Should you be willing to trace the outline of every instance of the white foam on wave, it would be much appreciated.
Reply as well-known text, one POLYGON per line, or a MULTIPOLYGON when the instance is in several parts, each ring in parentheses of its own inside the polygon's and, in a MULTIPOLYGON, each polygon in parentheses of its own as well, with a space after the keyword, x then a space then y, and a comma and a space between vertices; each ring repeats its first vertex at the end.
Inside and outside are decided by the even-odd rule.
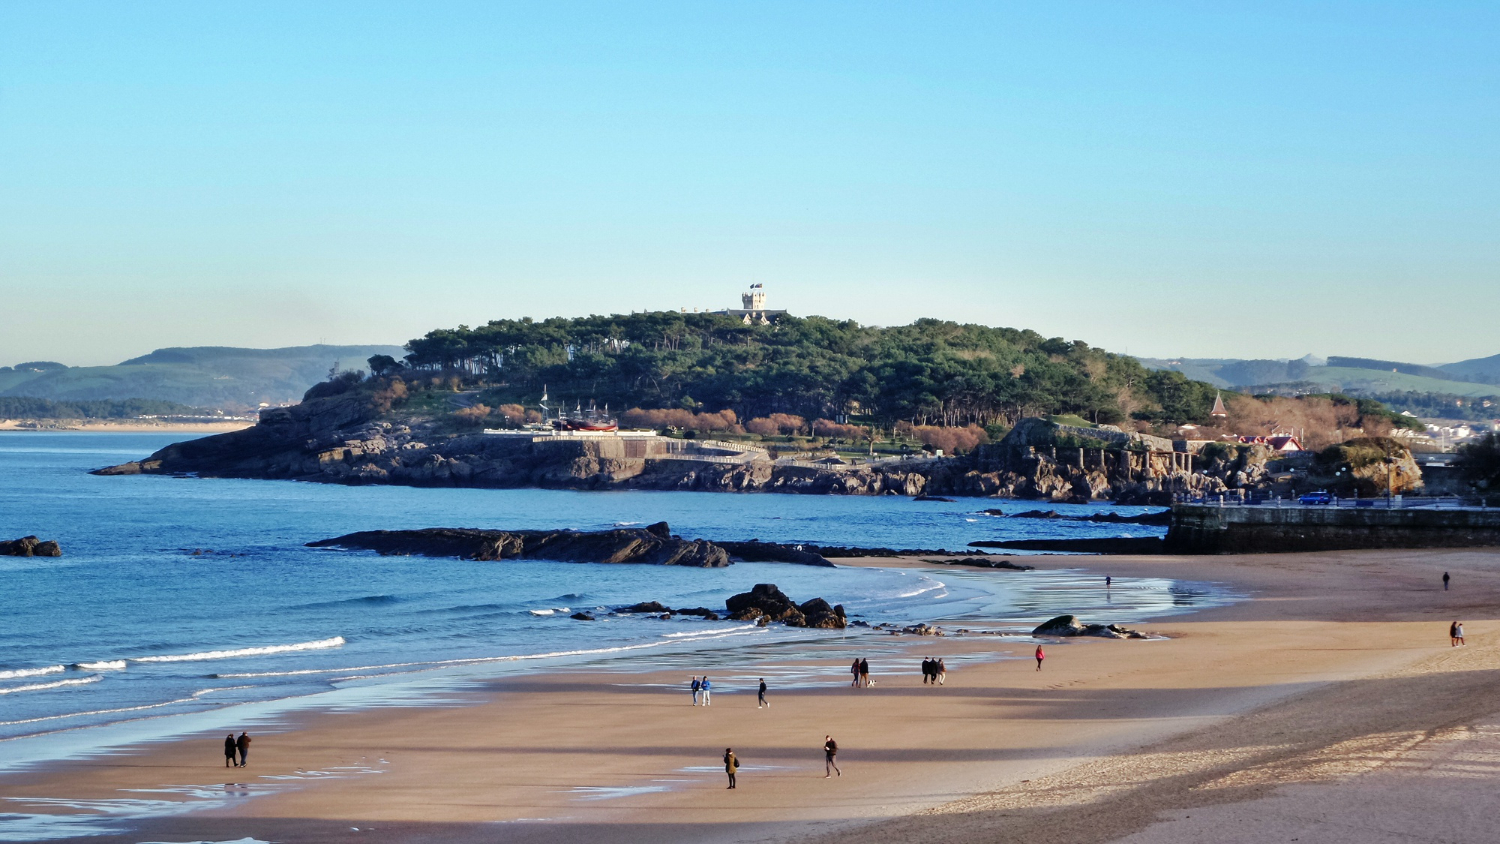
POLYGON ((145 663, 160 663, 215 660, 220 659, 326 649, 341 647, 347 642, 343 637, 337 636, 327 639, 284 645, 278 645, 228 650, 219 650, 177 655, 168 655, 137 657, 133 661, 145 663))
POLYGON ((899 598, 908 598, 915 597, 939 590, 946 589, 946 584, 940 581, 923 578, 925 583, 913 590, 899 593, 894 597, 899 598))
POLYGON ((47 683, 41 683, 5 688, 0 688, 0 695, 6 695, 23 692, 40 691, 58 688, 90 684, 101 681, 103 677, 99 675, 90 675, 92 676, 81 678, 60 680, 47 683))
POLYGON ((727 630, 709 630, 687 631, 663 634, 661 638, 687 640, 714 639, 757 632, 761 629, 753 625, 747 625, 742 628, 727 630))
POLYGON ((529 614, 536 616, 550 616, 555 614, 557 610, 549 609, 545 609, 541 610, 528 610, 529 614))
MULTIPOLYGON (((685 640, 665 637, 659 641, 603 648, 548 652, 544 653, 400 663, 333 668, 266 672, 219 673, 211 676, 220 679, 250 679, 328 674, 410 668, 420 671, 433 670, 458 666, 475 665, 577 656, 590 656, 655 648, 673 644, 687 644, 732 636, 767 632, 763 628, 710 631, 700 638, 685 640)), ((368 675, 342 679, 369 679, 368 675)))
POLYGON ((61 665, 56 665, 39 668, 20 669, 0 671, 0 680, 7 680, 24 678, 59 673, 65 670, 65 666, 61 665))
POLYGON ((126 660, 122 659, 93 662, 83 662, 75 663, 73 667, 80 670, 91 671, 114 670, 125 670, 127 666, 126 660))
POLYGON ((0 721, 0 726, 8 726, 21 725, 87 716, 115 714, 153 709, 180 704, 196 702, 202 696, 218 692, 255 688, 253 685, 238 686, 203 689, 188 697, 162 702, 129 707, 84 711, 9 721, 0 721))

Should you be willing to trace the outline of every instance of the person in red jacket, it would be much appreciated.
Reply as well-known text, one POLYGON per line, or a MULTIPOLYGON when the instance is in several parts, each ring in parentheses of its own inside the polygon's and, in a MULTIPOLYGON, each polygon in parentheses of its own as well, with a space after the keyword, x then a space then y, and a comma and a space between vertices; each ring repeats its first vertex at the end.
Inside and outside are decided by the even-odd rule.
POLYGON ((1045 658, 1045 654, 1041 645, 1039 644, 1036 649, 1035 653, 1035 657, 1037 664, 1037 671, 1041 671, 1043 661, 1045 658))

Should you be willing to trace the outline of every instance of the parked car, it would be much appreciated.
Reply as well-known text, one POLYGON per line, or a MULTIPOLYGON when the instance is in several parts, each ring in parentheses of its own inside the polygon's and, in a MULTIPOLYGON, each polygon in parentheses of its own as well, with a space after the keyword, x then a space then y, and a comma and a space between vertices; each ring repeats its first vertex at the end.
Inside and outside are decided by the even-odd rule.
POLYGON ((1305 505, 1325 505, 1333 503, 1333 495, 1327 491, 1316 491, 1302 495, 1299 499, 1299 503, 1305 505))

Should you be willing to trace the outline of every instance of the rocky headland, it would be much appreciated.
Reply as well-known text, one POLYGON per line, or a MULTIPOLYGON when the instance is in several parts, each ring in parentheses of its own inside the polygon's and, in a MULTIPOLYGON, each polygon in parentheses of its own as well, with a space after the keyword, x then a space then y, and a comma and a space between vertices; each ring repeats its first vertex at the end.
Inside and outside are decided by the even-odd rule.
POLYGON ((31 557, 39 556, 44 557, 62 557, 59 544, 51 540, 40 540, 35 536, 26 536, 10 541, 0 541, 0 556, 31 557))
POLYGON ((818 465, 745 454, 738 458, 668 449, 658 454, 618 437, 533 437, 454 432, 439 422, 394 416, 362 392, 310 398, 295 406, 263 410, 259 423, 250 428, 170 445, 142 460, 95 470, 100 475, 152 474, 294 480, 329 483, 512 488, 640 489, 913 496, 931 500, 944 495, 984 496, 1064 501, 1114 500, 1123 503, 1168 503, 1177 494, 1220 494, 1232 488, 1250 487, 1264 480, 1264 460, 1205 461, 1189 470, 1186 461, 1172 455, 1172 442, 1109 427, 1073 428, 1040 419, 1022 419, 1001 442, 982 446, 961 457, 879 461, 852 465, 818 465))

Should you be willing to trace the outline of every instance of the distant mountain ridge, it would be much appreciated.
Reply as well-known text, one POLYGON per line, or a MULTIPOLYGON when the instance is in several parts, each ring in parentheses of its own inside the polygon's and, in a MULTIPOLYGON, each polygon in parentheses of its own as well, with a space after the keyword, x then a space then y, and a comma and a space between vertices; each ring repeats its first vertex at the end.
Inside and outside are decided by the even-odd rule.
POLYGON ((1289 393, 1334 392, 1379 399, 1395 409, 1430 415, 1437 398, 1446 398, 1449 406, 1460 400, 1496 400, 1500 404, 1500 355, 1435 366, 1367 358, 1331 356, 1325 360, 1310 356, 1294 360, 1201 359, 1138 359, 1148 368, 1180 371, 1187 377, 1227 389, 1289 393))
POLYGON ((223 347, 176 347, 160 349, 113 366, 71 367, 29 366, 23 369, 0 369, 0 396, 28 397, 61 401, 83 401, 113 399, 153 399, 200 407, 243 412, 264 404, 277 405, 299 401, 306 389, 326 378, 331 368, 364 370, 367 358, 379 354, 401 357, 406 351, 397 345, 313 345, 270 349, 223 347))

